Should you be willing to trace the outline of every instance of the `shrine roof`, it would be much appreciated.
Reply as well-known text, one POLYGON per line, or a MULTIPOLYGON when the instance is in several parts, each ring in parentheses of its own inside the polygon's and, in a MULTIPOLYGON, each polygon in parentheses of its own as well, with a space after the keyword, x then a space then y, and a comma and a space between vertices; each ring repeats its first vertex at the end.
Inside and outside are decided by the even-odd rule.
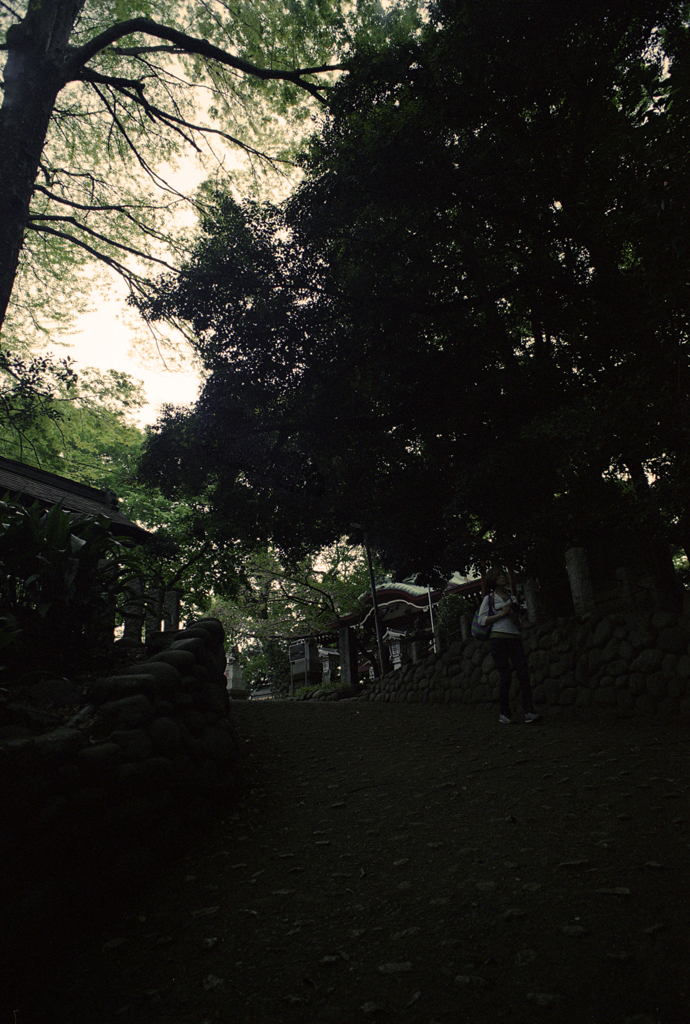
POLYGON ((130 535, 141 541, 146 539, 151 535, 118 509, 116 496, 113 491, 97 489, 84 484, 35 467, 26 465, 0 456, 0 494, 7 493, 34 500, 48 507, 60 503, 66 511, 79 514, 101 515, 111 520, 117 532, 130 535))

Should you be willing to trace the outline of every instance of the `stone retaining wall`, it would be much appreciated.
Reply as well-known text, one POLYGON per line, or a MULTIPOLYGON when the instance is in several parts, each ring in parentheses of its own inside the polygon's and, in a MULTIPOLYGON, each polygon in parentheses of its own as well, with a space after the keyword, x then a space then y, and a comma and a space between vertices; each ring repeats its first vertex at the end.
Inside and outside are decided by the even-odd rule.
MULTIPOLYGON (((539 710, 570 707, 605 709, 623 716, 638 714, 690 715, 690 619, 659 610, 652 614, 615 614, 587 621, 560 619, 547 625, 529 626, 524 632, 524 645, 528 655, 535 701, 539 710)), ((363 699, 392 702, 497 703, 499 678, 486 642, 470 640, 455 643, 441 655, 431 655, 422 662, 388 674, 375 684, 363 699)), ((510 698, 520 708, 519 688, 515 680, 510 698)))
POLYGON ((108 677, 95 680, 87 689, 88 704, 64 724, 48 730, 12 724, 12 704, 6 706, 0 724, 0 856, 3 867, 0 883, 0 934, 9 941, 67 910, 80 895, 126 888, 160 863, 183 852, 190 834, 211 822, 238 792, 239 760, 226 688, 223 626, 216 620, 198 620, 190 629, 155 634, 146 651, 147 659, 108 677))

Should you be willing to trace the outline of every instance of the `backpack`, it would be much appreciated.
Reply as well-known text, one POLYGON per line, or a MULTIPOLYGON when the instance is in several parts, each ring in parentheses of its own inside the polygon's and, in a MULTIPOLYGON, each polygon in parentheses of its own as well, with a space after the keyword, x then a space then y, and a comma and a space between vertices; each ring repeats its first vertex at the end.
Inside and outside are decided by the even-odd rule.
MULTIPOLYGON (((488 641, 489 639, 493 623, 489 624, 480 625, 478 620, 481 608, 481 604, 473 616, 471 627, 471 635, 473 639, 480 641, 488 641)), ((489 594, 489 610, 488 614, 491 616, 495 615, 491 594, 489 594)))

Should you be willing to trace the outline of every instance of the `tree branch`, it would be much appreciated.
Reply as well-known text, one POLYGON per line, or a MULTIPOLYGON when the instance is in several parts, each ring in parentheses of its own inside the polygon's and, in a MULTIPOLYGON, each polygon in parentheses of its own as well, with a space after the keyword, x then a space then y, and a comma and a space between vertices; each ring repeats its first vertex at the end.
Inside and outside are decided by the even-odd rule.
POLYGON ((81 248, 99 261, 104 263, 121 276, 128 284, 132 291, 143 290, 144 278, 132 271, 119 261, 92 247, 82 239, 67 232, 59 231, 45 225, 38 226, 30 222, 27 225, 27 230, 32 230, 38 233, 51 235, 65 240, 81 248))
POLYGON ((165 124, 180 135, 191 146, 198 152, 202 152, 195 140, 184 132, 183 128, 202 134, 215 134, 241 149, 249 155, 268 161, 272 164, 276 162, 288 163, 292 165, 290 161, 272 158, 248 145, 237 138, 220 129, 193 124, 150 103, 144 95, 145 84, 138 80, 110 78, 85 67, 79 79, 95 85, 100 84, 113 88, 140 106, 148 116, 165 124), (136 96, 127 90, 134 89, 136 96))
POLYGON ((57 215, 41 214, 35 214, 30 216, 27 226, 38 232, 45 230, 41 223, 40 227, 36 222, 52 221, 69 224, 94 238, 129 254, 150 262, 154 262, 173 272, 175 268, 164 260, 116 241, 88 227, 73 217, 62 217, 57 215))
MULTIPOLYGON (((92 58, 118 40, 129 35, 139 33, 167 40, 179 48, 182 53, 196 54, 261 80, 276 80, 289 81, 306 91, 324 105, 325 101, 320 92, 320 87, 304 80, 301 75, 312 72, 265 69, 243 59, 230 54, 206 40, 193 37, 185 33, 147 18, 134 18, 111 26, 78 49, 72 51, 66 70, 66 80, 78 80, 84 67, 92 58)), ((325 66, 319 71, 338 70, 336 66, 325 66)))
POLYGON ((0 0, 0 6, 6 10, 20 21, 22 20, 22 16, 16 11, 6 3, 2 0, 0 0))

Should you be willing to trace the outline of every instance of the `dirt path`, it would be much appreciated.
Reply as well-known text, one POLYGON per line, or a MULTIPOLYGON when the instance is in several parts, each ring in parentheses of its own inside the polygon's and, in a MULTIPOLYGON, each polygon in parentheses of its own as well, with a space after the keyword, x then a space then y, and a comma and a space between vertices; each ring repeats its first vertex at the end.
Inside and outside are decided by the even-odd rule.
POLYGON ((0 1024, 271 1024, 347 1024, 369 1020, 382 1024, 688 1024, 690 1017, 689 935, 690 827, 688 768, 690 730, 645 723, 598 724, 559 719, 542 726, 497 726, 495 713, 452 706, 347 703, 251 703, 233 706, 234 718, 247 755, 247 801, 182 863, 172 866, 151 889, 119 907, 70 959, 57 951, 49 976, 19 981, 14 1004, 0 1024))

